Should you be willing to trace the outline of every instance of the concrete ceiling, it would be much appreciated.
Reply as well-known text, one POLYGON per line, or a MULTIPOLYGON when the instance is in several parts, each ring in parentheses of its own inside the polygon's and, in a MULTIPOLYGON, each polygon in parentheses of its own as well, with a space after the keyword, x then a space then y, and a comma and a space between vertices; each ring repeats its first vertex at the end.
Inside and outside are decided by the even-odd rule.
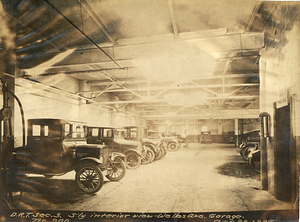
POLYGON ((148 120, 183 119, 204 119, 253 118, 258 117, 259 109, 259 51, 264 45, 264 34, 258 30, 254 32, 251 28, 261 3, 257 1, 227 0, 200 1, 196 0, 83 0, 24 0, 18 2, 15 16, 17 20, 17 45, 18 67, 34 80, 49 83, 49 79, 58 78, 63 74, 79 80, 84 87, 75 93, 85 97, 89 100, 118 111, 135 114, 148 120))

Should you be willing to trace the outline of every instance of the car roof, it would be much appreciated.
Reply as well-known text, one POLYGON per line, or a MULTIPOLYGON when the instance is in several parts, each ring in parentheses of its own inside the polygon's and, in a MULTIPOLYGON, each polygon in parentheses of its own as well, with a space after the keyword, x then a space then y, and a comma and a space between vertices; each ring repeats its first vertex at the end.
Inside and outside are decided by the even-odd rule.
POLYGON ((80 124, 84 125, 85 123, 80 121, 68 120, 56 118, 32 118, 27 120, 30 125, 30 123, 35 124, 64 124, 68 123, 73 124, 80 124))

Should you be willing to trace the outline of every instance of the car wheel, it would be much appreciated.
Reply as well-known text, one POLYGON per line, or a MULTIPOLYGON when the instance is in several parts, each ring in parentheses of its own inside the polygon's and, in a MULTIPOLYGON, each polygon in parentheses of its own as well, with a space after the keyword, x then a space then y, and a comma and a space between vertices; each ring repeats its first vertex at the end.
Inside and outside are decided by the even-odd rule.
POLYGON ((138 154, 131 152, 127 154, 126 153, 125 162, 127 169, 134 169, 138 168, 141 164, 141 158, 138 154))
POLYGON ((152 155, 152 151, 151 150, 147 150, 145 155, 143 159, 142 157, 141 163, 144 165, 149 164, 153 157, 152 155))
POLYGON ((99 167, 95 164, 85 164, 81 166, 80 166, 77 171, 76 174, 76 180, 77 184, 82 191, 89 193, 93 193, 97 192, 102 188, 104 181, 102 173, 99 167))
POLYGON ((161 146, 157 152, 155 152, 155 160, 157 160, 161 159, 163 155, 162 149, 161 146))
POLYGON ((178 150, 179 148, 176 143, 172 142, 171 141, 168 145, 168 150, 172 151, 173 152, 178 150))
POLYGON ((151 154, 151 158, 149 163, 153 162, 155 158, 155 152, 151 149, 149 150, 151 154))
POLYGON ((118 181, 122 179, 125 175, 126 171, 126 167, 124 162, 121 158, 117 157, 112 161, 110 162, 109 169, 107 171, 108 174, 106 175, 107 179, 111 180, 112 181, 118 181))
POLYGON ((160 148, 164 151, 163 158, 167 153, 167 151, 165 147, 164 146, 160 148))
POLYGON ((252 169, 258 173, 261 173, 261 166, 260 159, 260 155, 255 154, 253 155, 255 156, 251 155, 250 156, 248 159, 248 164, 252 169))

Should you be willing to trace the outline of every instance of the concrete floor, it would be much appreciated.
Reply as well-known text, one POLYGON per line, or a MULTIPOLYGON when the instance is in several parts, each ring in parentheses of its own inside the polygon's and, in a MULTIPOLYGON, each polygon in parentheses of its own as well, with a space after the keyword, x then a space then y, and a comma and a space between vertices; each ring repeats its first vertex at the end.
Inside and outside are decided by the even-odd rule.
POLYGON ((101 190, 97 193, 93 195, 84 194, 79 191, 74 181, 75 174, 73 172, 61 177, 54 177, 48 182, 43 194, 39 193, 24 193, 23 198, 23 202, 28 201, 23 206, 35 209, 78 211, 125 212, 211 212, 234 211, 279 210, 287 210, 292 209, 292 204, 277 200, 269 193, 260 189, 260 175, 249 168, 246 162, 236 151, 232 144, 190 144, 189 149, 183 148, 175 152, 168 152, 165 157, 148 165, 143 165, 135 170, 128 170, 124 178, 118 182, 111 182, 106 180, 101 190))

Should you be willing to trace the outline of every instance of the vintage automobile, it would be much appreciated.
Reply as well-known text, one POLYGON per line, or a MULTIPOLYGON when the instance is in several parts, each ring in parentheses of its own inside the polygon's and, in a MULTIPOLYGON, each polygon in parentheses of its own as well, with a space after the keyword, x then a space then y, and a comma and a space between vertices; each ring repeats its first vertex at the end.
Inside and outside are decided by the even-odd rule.
POLYGON ((128 169, 135 169, 139 167, 145 154, 144 155, 144 150, 142 146, 140 141, 129 141, 125 140, 122 136, 122 132, 124 132, 124 129, 112 127, 100 127, 86 126, 87 133, 86 140, 88 144, 104 144, 108 146, 111 151, 115 151, 123 153, 125 156, 125 164, 128 169))
POLYGON ((143 146, 149 149, 150 151, 148 152, 150 156, 151 151, 152 151, 152 157, 149 162, 160 159, 166 155, 166 150, 162 140, 159 138, 149 138, 148 135, 148 131, 147 127, 137 126, 125 126, 126 131, 125 134, 124 139, 126 140, 141 141, 143 146))
POLYGON ((210 131, 202 131, 201 134, 200 139, 200 143, 206 142, 204 143, 210 143, 212 142, 211 133, 210 131))
POLYGON ((259 145, 260 141, 260 130, 256 130, 254 131, 253 131, 243 134, 241 138, 241 142, 237 150, 244 159, 247 160, 248 158, 248 156, 251 151, 252 150, 259 145))
POLYGON ((169 133, 163 133, 162 135, 162 139, 164 144, 168 151, 169 151, 173 152, 178 150, 182 145, 180 142, 180 141, 176 135, 173 135, 169 133))
POLYGON ((14 151, 14 161, 17 168, 25 169, 26 174, 41 174, 48 178, 65 174, 75 169, 76 173, 75 179, 80 189, 85 192, 90 193, 94 193, 100 190, 104 182, 104 180, 102 172, 106 172, 106 176, 109 180, 116 181, 122 179, 126 172, 126 168, 122 158, 124 158, 123 154, 115 152, 109 152, 107 145, 97 144, 87 144, 85 140, 83 126, 75 122, 71 122, 61 119, 29 119, 28 124, 27 145, 24 147, 17 147, 14 151))

